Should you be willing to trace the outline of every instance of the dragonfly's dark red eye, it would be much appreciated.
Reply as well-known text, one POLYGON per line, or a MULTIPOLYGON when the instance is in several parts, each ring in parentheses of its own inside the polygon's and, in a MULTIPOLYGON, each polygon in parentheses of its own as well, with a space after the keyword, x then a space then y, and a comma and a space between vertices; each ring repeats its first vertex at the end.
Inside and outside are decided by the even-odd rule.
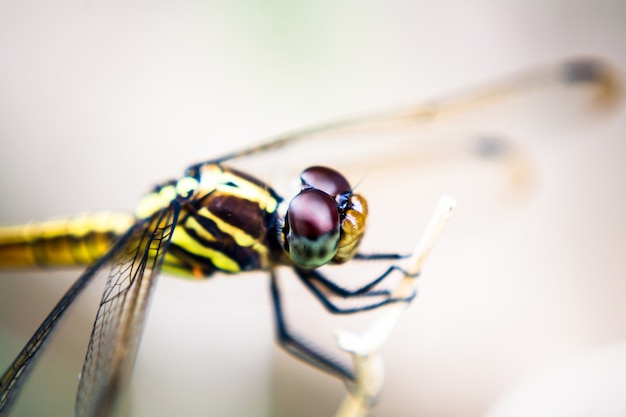
POLYGON ((350 185, 344 176, 338 172, 330 168, 318 166, 308 168, 302 172, 301 177, 302 185, 305 187, 309 187, 321 190, 331 196, 335 196, 351 192, 351 188, 350 185))
POLYGON ((289 255, 293 262, 303 268, 315 268, 325 264, 332 260, 336 253, 340 234, 340 221, 338 209, 333 198, 324 192, 313 188, 309 188, 302 191, 291 200, 287 214, 287 233, 286 238, 289 255))

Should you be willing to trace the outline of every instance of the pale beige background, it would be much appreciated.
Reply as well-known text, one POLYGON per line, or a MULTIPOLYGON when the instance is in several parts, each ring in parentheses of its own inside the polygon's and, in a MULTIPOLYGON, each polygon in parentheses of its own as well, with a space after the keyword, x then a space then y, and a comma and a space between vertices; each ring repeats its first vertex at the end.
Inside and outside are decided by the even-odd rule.
MULTIPOLYGON (((9 224, 88 210, 113 209, 132 210, 138 198, 156 182, 182 173, 185 166, 282 131, 365 110, 388 108, 448 94, 520 69, 582 53, 608 58, 625 74, 625 1, 519 1, 242 2, 93 1, 3 1, 0 9, 0 223, 9 224)), ((413 243, 440 195, 450 193, 459 199, 459 209, 427 266, 418 298, 386 346, 387 386, 373 415, 397 416, 626 415, 626 319, 625 294, 626 114, 623 108, 600 120, 587 117, 566 97, 506 106, 444 129, 444 145, 422 148, 362 162, 357 148, 351 177, 370 198, 373 214, 366 249, 407 250, 413 243), (501 164, 456 154, 462 145, 486 134, 516 142, 533 176, 516 191, 501 164)), ((127 416, 331 416, 344 393, 340 383, 291 359, 274 345, 267 281, 261 274, 192 284, 162 278, 152 307, 127 406, 127 416)), ((25 387, 14 415, 71 416, 75 389, 100 289, 92 288, 60 330, 25 387)), ((0 274, 0 366, 6 366, 75 277, 76 273, 0 274)), ((323 311, 302 288, 290 281, 286 288, 292 320, 314 337, 331 342, 323 311)), ((283 165, 299 166, 299 154, 270 158, 254 172, 269 180, 278 179, 283 165)), ((333 145, 317 151, 333 153, 333 145)))

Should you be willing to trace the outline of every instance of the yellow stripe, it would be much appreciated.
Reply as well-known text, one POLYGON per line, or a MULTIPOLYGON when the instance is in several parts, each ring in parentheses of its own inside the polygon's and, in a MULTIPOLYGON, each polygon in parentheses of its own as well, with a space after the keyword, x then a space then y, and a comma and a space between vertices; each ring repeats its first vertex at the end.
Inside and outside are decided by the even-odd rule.
POLYGON ((261 209, 271 213, 277 209, 278 203, 272 196, 267 189, 261 187, 236 175, 233 173, 223 169, 217 165, 214 164, 202 166, 200 187, 202 192, 206 193, 217 190, 257 203, 261 209), (227 186, 229 182, 236 184, 238 187, 227 186))
MULTIPOLYGON (((237 245, 243 247, 249 247, 259 254, 259 258, 262 262, 264 267, 266 266, 264 260, 268 259, 269 248, 261 241, 248 234, 242 230, 225 222, 220 217, 215 216, 208 208, 204 207, 198 210, 198 214, 211 220, 214 221, 218 229, 222 232, 231 236, 237 245)), ((199 234, 203 233, 211 238, 206 240, 215 240, 214 236, 212 235, 194 219, 190 217, 187 221, 192 220, 194 225, 190 228, 197 231, 199 234)))
POLYGON ((204 246, 189 235, 185 229, 181 227, 182 228, 176 228, 172 237, 172 242, 181 248, 195 255, 208 259, 219 269, 226 272, 235 273, 240 272, 240 267, 236 261, 217 250, 204 246))
POLYGON ((168 252, 165 255, 162 268, 164 273, 190 279, 197 279, 200 278, 193 274, 193 272, 188 265, 184 263, 176 256, 168 252))
POLYGON ((136 216, 140 218, 146 218, 155 213, 155 212, 168 206, 173 199, 177 197, 177 190, 175 185, 165 185, 157 192, 152 192, 143 197, 140 201, 135 211, 136 216))
POLYGON ((210 241, 216 241, 215 237, 193 217, 188 217, 185 221, 184 227, 188 228, 187 229, 195 231, 199 236, 205 240, 210 241))
POLYGON ((198 210, 198 214, 211 220, 215 222, 219 230, 226 234, 230 235, 235 241, 239 246, 248 247, 252 246, 259 241, 242 230, 230 224, 225 222, 220 218, 211 213, 209 209, 204 207, 198 210))

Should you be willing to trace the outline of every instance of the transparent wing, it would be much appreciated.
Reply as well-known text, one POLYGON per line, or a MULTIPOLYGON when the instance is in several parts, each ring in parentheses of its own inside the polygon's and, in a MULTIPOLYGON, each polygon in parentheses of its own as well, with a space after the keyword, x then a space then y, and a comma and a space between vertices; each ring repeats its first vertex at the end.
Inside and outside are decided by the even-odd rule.
POLYGON ((125 388, 133 367, 150 300, 164 256, 167 250, 178 217, 179 207, 176 203, 169 208, 156 214, 140 228, 136 229, 125 245, 116 252, 111 262, 112 266, 95 322, 80 380, 75 413, 76 417, 114 415, 117 401, 121 391, 125 388))
POLYGON ((138 223, 129 230, 113 247, 107 254, 91 266, 80 276, 57 304, 3 375, 0 381, 0 415, 6 415, 9 411, 11 405, 18 394, 22 384, 39 355, 43 350, 42 348, 49 339, 50 335, 75 299, 94 279, 103 268, 122 250, 128 246, 137 230, 141 230, 142 223, 138 223))
MULTIPOLYGON (((477 119, 474 110, 485 110, 498 107, 505 103, 516 103, 526 96, 541 95, 542 100, 532 101, 528 107, 534 107, 548 95, 554 94, 562 99, 557 107, 563 108, 563 102, 571 104, 578 110, 582 101, 586 107, 589 102, 595 110, 611 109, 619 101, 620 91, 618 78, 610 65, 600 60, 581 58, 523 71, 518 74, 467 92, 397 110, 354 117, 291 132, 263 141, 256 145, 205 162, 226 162, 251 172, 267 172, 269 178, 279 178, 286 175, 290 178, 310 163, 342 167, 342 172, 350 171, 352 165, 358 173, 362 165, 367 164, 368 172, 376 168, 371 162, 393 159, 396 164, 412 164, 417 160, 432 160, 459 156, 460 152, 468 152, 468 137, 458 139, 445 141, 428 129, 454 125, 477 119), (255 158, 270 151, 273 161, 281 161, 268 167, 267 158, 255 158), (583 96, 571 97, 570 93, 583 96), (474 117, 463 118, 468 114, 474 117), (449 123, 436 123, 444 120, 449 123)), ((483 155, 497 156, 499 151, 512 149, 488 137, 488 141, 479 141, 469 150, 483 155)), ((468 130, 465 125, 460 131, 466 136, 468 130)))

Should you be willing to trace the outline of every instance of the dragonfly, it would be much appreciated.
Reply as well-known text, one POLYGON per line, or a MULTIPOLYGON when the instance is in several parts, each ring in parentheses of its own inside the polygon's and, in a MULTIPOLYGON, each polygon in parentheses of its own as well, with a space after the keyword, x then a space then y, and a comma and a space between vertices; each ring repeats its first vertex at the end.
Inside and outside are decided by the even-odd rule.
MULTIPOLYGON (((160 273, 191 279, 206 279, 219 273, 235 275, 253 271, 265 271, 269 276, 277 339, 280 346, 299 359, 342 380, 350 390, 355 380, 355 371, 327 352, 319 350, 290 327, 284 309, 277 273, 280 268, 290 270, 331 314, 351 314, 378 309, 390 304, 411 302, 415 296, 397 297, 383 285, 393 273, 408 274, 398 263, 409 255, 395 252, 361 253, 360 247, 365 235, 369 210, 367 200, 337 168, 320 165, 303 166, 297 193, 288 201, 266 181, 234 166, 260 155, 270 156, 303 145, 314 147, 327 140, 336 150, 343 146, 352 157, 370 132, 403 129, 407 126, 421 126, 442 118, 527 92, 550 87, 590 87, 606 100, 616 89, 616 81, 609 67, 599 60, 579 59, 531 70, 474 91, 399 110, 349 118, 285 134, 244 149, 191 165, 180 178, 159 184, 139 201, 134 214, 111 212, 91 213, 26 225, 0 228, 0 267, 18 269, 78 266, 86 268, 60 300, 6 370, 0 380, 0 415, 8 415, 26 378, 59 322, 80 294, 99 276, 105 275, 106 282, 81 372, 75 407, 75 416, 116 416, 120 396, 128 386, 152 296, 160 273), (349 265, 355 262, 386 262, 384 272, 369 277, 357 288, 349 288, 328 276, 323 269, 328 265, 349 265), (343 307, 338 300, 359 300, 357 307, 343 307)), ((375 145, 382 150, 393 145, 382 138, 375 145)), ((487 146, 482 152, 494 152, 493 146, 487 146)))

